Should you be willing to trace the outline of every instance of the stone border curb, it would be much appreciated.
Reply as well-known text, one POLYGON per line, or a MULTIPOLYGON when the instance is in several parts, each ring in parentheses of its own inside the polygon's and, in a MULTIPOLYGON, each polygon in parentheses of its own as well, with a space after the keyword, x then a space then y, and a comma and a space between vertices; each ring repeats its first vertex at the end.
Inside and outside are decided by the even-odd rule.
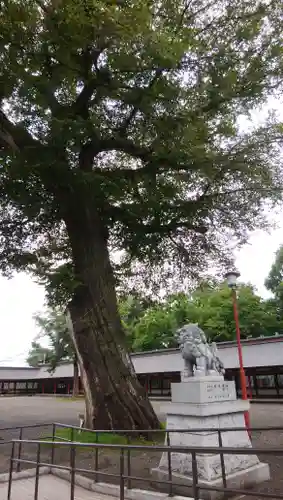
MULTIPOLYGON (((81 487, 94 492, 118 498, 120 497, 120 486, 108 483, 99 482, 97 483, 90 479, 86 477, 76 474, 75 477, 75 484, 81 487)), ((194 500, 190 497, 178 496, 169 497, 166 493, 138 489, 134 488, 129 490, 125 486, 125 499, 132 500, 194 500)), ((70 481, 70 472, 65 470, 52 468, 50 473, 65 480, 70 481)))
MULTIPOLYGON (((30 468, 32 469, 28 469, 18 472, 13 472, 12 479, 13 481, 22 479, 31 478, 36 476, 36 468, 30 468)), ((46 475, 50 473, 51 473, 51 468, 47 466, 44 466, 39 468, 39 475, 46 475)), ((8 482, 9 480, 9 473, 4 473, 0 474, 0 483, 8 482)))

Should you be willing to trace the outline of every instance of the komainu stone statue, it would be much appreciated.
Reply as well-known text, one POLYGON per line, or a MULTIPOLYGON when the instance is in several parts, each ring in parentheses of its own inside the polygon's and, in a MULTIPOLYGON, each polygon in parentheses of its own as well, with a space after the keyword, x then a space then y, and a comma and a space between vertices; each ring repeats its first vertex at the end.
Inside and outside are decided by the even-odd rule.
POLYGON ((215 343, 208 344, 205 334, 198 326, 197 324, 188 324, 177 330, 176 335, 185 364, 185 368, 183 374, 183 379, 194 376, 203 377, 201 376, 216 375, 223 376, 225 372, 223 364, 217 355, 217 348, 215 343))

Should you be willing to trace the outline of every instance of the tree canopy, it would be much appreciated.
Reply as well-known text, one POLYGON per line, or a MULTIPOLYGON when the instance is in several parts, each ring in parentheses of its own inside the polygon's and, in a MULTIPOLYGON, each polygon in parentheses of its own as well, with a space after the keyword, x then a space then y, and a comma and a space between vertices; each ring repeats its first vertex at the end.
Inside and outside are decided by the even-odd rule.
MULTIPOLYGON (((235 325, 231 295, 231 291, 226 285, 221 283, 198 288, 189 296, 178 294, 171 296, 161 303, 157 303, 152 307, 148 308, 138 320, 133 324, 126 325, 130 332, 132 350, 139 351, 172 347, 177 346, 175 337, 175 333, 177 329, 187 323, 197 323, 205 332, 209 340, 218 342, 231 340, 235 340, 235 325)), ((241 284, 237 290, 240 328, 242 338, 265 336, 270 336, 283 333, 283 318, 278 316, 278 311, 276 301, 263 299, 256 293, 251 285, 241 284)))
POLYGON ((68 304, 73 327, 72 334, 85 388, 88 426, 116 428, 153 428, 160 424, 135 376, 128 356, 115 293, 116 280, 139 268, 143 286, 150 287, 148 278, 158 286, 172 278, 180 282, 180 269, 192 280, 205 273, 210 265, 220 265, 230 259, 230 245, 244 242, 251 230, 264 224, 264 203, 277 203, 282 193, 282 171, 278 146, 282 133, 280 124, 270 122, 245 133, 239 131, 238 117, 264 102, 269 92, 282 85, 282 1, 272 0, 249 2, 245 0, 162 0, 158 2, 135 0, 112 2, 108 0, 0 0, 0 40, 0 268, 5 274, 15 270, 28 270, 44 281, 54 303, 68 304), (114 249, 120 252, 120 262, 114 264, 109 254, 114 249))
POLYGON ((1 6, 1 81, 0 98, 2 109, 0 120, 2 129, 1 216, 2 247, 0 264, 3 270, 32 268, 47 284, 54 283, 56 299, 70 297, 75 286, 70 245, 61 220, 66 220, 66 201, 78 207, 86 195, 97 209, 105 227, 110 247, 123 250, 123 264, 135 266, 136 261, 150 264, 150 276, 154 277, 154 265, 168 257, 170 262, 163 269, 165 277, 174 275, 182 263, 192 278, 206 269, 209 264, 227 257, 228 241, 232 235, 243 242, 248 231, 262 224, 262 205, 264 200, 277 197, 282 185, 275 148, 269 156, 269 147, 277 138, 277 130, 263 127, 254 134, 238 134, 237 114, 246 112, 282 81, 281 33, 281 2, 272 1, 248 3, 244 0, 176 2, 146 3, 140 0, 116 4, 105 0, 60 0, 56 1, 10 0, 1 6), (70 263, 62 267, 62 259, 70 263))

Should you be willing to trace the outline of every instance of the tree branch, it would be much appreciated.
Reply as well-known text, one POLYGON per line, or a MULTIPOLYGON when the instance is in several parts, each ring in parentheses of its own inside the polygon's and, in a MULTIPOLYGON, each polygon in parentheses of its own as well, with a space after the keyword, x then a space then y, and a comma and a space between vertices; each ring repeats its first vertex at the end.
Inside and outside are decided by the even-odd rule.
POLYGON ((50 14, 56 9, 60 6, 61 0, 51 0, 50 4, 49 5, 45 5, 44 0, 35 0, 35 1, 45 14, 50 14))
POLYGON ((203 225, 196 225, 192 224, 187 221, 183 221, 181 220, 175 219, 165 225, 151 224, 140 224, 136 223, 137 230, 140 230, 147 234, 159 233, 171 233, 178 229, 182 227, 195 232, 199 234, 207 234, 208 228, 203 225))
POLYGON ((0 145, 1 149, 5 149, 5 147, 11 148, 11 149, 15 151, 19 151, 19 149, 17 145, 14 141, 12 136, 6 131, 3 129, 1 124, 0 133, 0 145))
POLYGON ((133 104, 133 108, 130 113, 129 115, 117 129, 117 132, 122 136, 125 134, 129 126, 136 115, 138 111, 140 106, 139 106, 143 98, 147 91, 151 90, 154 85, 161 76, 164 70, 160 68, 157 68, 154 76, 146 88, 136 88, 132 89, 135 91, 139 90, 139 93, 138 91, 135 99, 136 103, 137 104, 133 104))
POLYGON ((207 234, 208 228, 202 224, 195 224, 187 220, 183 214, 179 216, 173 217, 170 221, 170 216, 168 216, 169 221, 164 224, 157 219, 149 223, 144 223, 140 218, 139 213, 140 203, 137 207, 137 211, 135 212, 132 205, 128 206, 124 210, 123 206, 114 206, 108 205, 107 214, 111 216, 115 221, 119 220, 126 226, 137 233, 148 234, 153 234, 157 233, 170 234, 178 229, 183 228, 193 231, 199 234, 207 234))
POLYGON ((154 150, 150 147, 147 148, 136 144, 132 140, 117 135, 112 137, 113 138, 105 139, 100 141, 100 145, 101 151, 108 151, 113 150, 125 152, 125 153, 130 155, 135 158, 140 159, 145 162, 151 159, 151 156, 154 150))
POLYGON ((89 142, 84 144, 81 148, 81 150, 79 156, 79 166, 81 170, 86 172, 90 172, 92 171, 94 156, 100 152, 100 149, 98 144, 96 148, 93 143, 89 142))
POLYGON ((74 111, 84 117, 88 119, 88 108, 95 89, 107 86, 112 82, 111 75, 107 68, 98 69, 97 65, 98 59, 102 52, 107 48, 107 43, 95 48, 96 49, 91 49, 87 46, 80 57, 81 68, 84 74, 85 83, 73 106, 74 111), (92 65, 95 65, 96 69, 95 73, 91 72, 92 65))
POLYGON ((33 84, 37 90, 46 100, 49 107, 53 114, 55 114, 59 111, 57 110, 62 107, 57 100, 55 96, 50 87, 50 81, 52 77, 52 70, 50 62, 47 55, 46 61, 45 70, 42 76, 38 78, 38 81, 35 80, 33 84), (44 83, 42 80, 42 77, 47 79, 44 83))
POLYGON ((19 151, 26 147, 31 147, 37 145, 37 141, 33 138, 27 130, 20 126, 14 124, 9 120, 4 112, 0 109, 0 128, 1 132, 0 136, 0 144, 2 147, 2 149, 6 149, 10 150, 11 148, 15 151, 19 151))
MULTIPOLYGON (((125 134, 132 121, 136 115, 139 109, 139 106, 146 93, 153 88, 154 85, 162 75, 166 68, 159 67, 155 69, 155 74, 154 76, 146 88, 134 88, 133 91, 138 91, 135 99, 136 103, 133 104, 133 108, 128 116, 123 122, 116 130, 122 137, 125 134)), ((183 10, 181 13, 180 19, 175 29, 175 35, 178 35, 179 31, 183 24, 185 15, 190 7, 192 1, 188 1, 185 5, 183 10)), ((189 20, 195 16, 195 13, 189 17, 189 20)), ((172 69, 171 67, 166 69, 172 69)))

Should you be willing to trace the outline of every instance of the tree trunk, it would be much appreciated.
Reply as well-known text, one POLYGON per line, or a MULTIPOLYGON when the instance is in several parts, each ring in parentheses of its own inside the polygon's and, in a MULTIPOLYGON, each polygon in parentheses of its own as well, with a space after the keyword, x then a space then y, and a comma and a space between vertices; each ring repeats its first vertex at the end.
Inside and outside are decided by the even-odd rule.
POLYGON ((73 378, 73 397, 77 397, 79 394, 79 376, 78 363, 77 356, 75 356, 73 362, 73 369, 74 373, 73 378))
POLYGON ((135 374, 131 360, 126 350, 124 334, 118 312, 113 273, 110 261, 107 244, 107 237, 98 215, 93 208, 89 209, 81 199, 68 216, 66 221, 66 225, 71 245, 77 283, 72 300, 69 306, 70 317, 73 325, 72 334, 80 368, 81 378, 85 393, 86 409, 86 427, 100 429, 115 429, 128 430, 132 429, 147 430, 159 428, 160 424, 147 397, 145 390, 139 383, 135 374))

